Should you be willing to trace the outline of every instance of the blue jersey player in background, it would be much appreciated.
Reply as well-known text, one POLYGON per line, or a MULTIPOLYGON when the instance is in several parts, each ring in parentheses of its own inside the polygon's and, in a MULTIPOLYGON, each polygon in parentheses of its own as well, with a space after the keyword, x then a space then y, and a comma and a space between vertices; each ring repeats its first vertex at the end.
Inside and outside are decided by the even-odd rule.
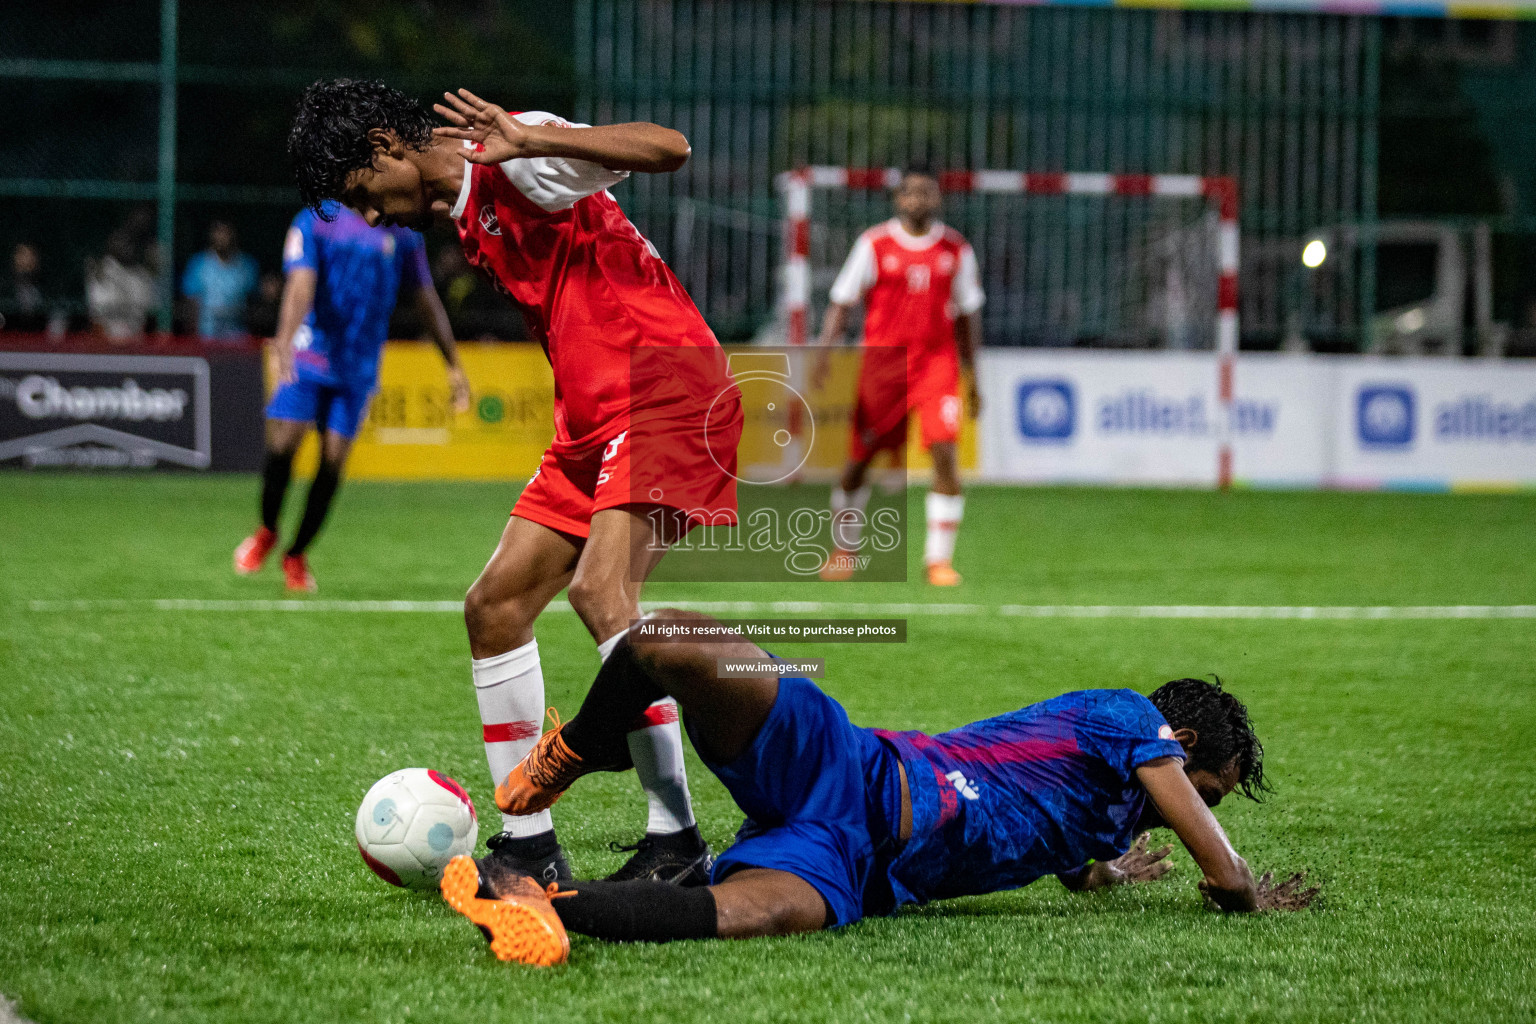
POLYGON ((1169 826, 1187 848, 1203 877, 1199 888, 1210 903, 1228 912, 1304 909, 1317 895, 1299 873, 1276 885, 1269 873, 1256 880, 1210 811, 1234 788, 1255 800, 1265 788, 1261 748, 1243 704, 1216 684, 1188 678, 1170 682, 1147 697, 1123 688, 1073 692, 937 735, 860 728, 808 678, 777 678, 768 654, 699 613, 664 611, 642 619, 608 658, 576 717, 546 733, 497 790, 497 804, 511 814, 548 807, 582 773, 628 768, 625 732, 635 715, 664 694, 677 699, 693 746, 747 815, 734 844, 717 858, 709 886, 685 887, 648 879, 542 884, 493 860, 454 859, 441 882, 445 900, 481 928, 500 958, 538 964, 559 963, 568 952, 567 930, 619 941, 753 937, 841 926, 912 903, 1017 888, 1050 874, 1076 892, 1160 878, 1170 870, 1169 847, 1147 851, 1147 829, 1169 826), (748 663, 739 677, 716 666, 723 657, 748 663))
POLYGON ((461 367, 448 319, 432 283, 422 236, 406 228, 370 228, 358 214, 336 203, 326 203, 320 215, 307 208, 294 218, 284 244, 285 284, 274 345, 279 383, 267 407, 266 453, 260 502, 261 526, 235 549, 234 566, 241 575, 257 572, 278 541, 279 516, 290 477, 293 457, 309 427, 320 432, 321 461, 308 493, 302 520, 282 562, 288 589, 310 591, 317 589, 304 552, 320 530, 339 484, 349 451, 377 386, 381 352, 400 291, 409 291, 445 360, 455 411, 468 410, 470 387, 461 367))

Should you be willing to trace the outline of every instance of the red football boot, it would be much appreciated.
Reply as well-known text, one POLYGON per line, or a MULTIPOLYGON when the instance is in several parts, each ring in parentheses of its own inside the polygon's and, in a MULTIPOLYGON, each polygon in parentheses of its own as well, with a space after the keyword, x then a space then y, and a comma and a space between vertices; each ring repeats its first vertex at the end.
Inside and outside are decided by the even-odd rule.
POLYGON ((314 576, 310 572, 305 555, 285 555, 282 564, 288 591, 314 592, 318 589, 314 576))
POLYGON ((276 533, 262 525, 255 533, 241 542, 235 550, 233 558, 234 570, 240 575, 249 575, 258 572, 263 566, 266 559, 275 546, 278 540, 276 533))

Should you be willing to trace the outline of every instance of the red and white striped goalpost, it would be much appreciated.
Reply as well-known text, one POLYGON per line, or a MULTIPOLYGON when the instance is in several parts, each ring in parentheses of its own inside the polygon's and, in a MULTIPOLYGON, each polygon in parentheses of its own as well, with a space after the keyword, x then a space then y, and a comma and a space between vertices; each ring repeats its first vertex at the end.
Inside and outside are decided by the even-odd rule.
MULTIPOLYGON (((1220 489, 1228 489, 1232 478, 1232 415, 1234 363, 1238 347, 1238 271, 1239 261, 1238 194, 1235 179, 1223 176, 1074 173, 1033 173, 1005 170, 949 171, 937 175, 941 190, 945 192, 1044 195, 1103 195, 1201 198, 1215 205, 1219 214, 1218 245, 1219 275, 1216 349, 1218 374, 1217 479, 1220 489)), ((788 338, 790 345, 804 345, 807 341, 810 288, 810 211, 812 190, 817 188, 890 189, 898 185, 902 171, 895 169, 810 166, 782 173, 776 177, 786 213, 782 299, 788 314, 788 338)))

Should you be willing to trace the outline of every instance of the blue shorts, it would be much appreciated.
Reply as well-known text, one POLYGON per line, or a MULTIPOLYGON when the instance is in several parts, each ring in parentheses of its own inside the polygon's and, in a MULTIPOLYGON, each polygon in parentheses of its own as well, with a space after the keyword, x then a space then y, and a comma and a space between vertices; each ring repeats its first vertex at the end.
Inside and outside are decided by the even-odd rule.
POLYGON ((900 798, 898 760, 893 751, 869 731, 852 725, 844 709, 807 678, 782 678, 773 709, 749 748, 727 765, 706 762, 747 816, 732 846, 717 858, 711 880, 717 884, 734 872, 749 867, 783 870, 807 881, 822 895, 829 909, 828 927, 852 924, 864 916, 887 913, 894 907, 887 871, 895 846, 888 822, 898 821, 900 798))
POLYGON ((349 439, 354 438, 366 414, 373 390, 340 388, 301 378, 279 386, 270 399, 265 414, 267 418, 312 423, 320 430, 331 431, 349 439))

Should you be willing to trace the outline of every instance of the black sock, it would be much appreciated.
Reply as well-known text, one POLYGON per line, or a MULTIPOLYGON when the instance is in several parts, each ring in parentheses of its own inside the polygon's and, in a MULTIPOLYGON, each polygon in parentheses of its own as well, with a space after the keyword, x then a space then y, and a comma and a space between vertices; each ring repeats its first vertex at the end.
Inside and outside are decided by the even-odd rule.
POLYGON ((277 532, 281 509, 291 473, 293 453, 279 453, 268 451, 263 467, 260 509, 262 523, 269 530, 277 532))
POLYGON ((627 736, 638 716, 654 702, 667 695, 641 668, 632 645, 626 635, 615 647, 600 669, 576 716, 563 726, 562 737, 575 754, 594 763, 628 762, 627 736))
POLYGON ((605 940, 660 942, 718 937, 717 909, 712 892, 706 886, 682 887, 649 878, 617 882, 601 880, 560 883, 559 893, 572 892, 576 895, 555 895, 552 903, 566 929, 605 940))
POLYGON ((340 471, 322 461, 309 488, 302 520, 293 542, 287 551, 287 555, 302 555, 318 533, 324 521, 340 482, 340 471))

